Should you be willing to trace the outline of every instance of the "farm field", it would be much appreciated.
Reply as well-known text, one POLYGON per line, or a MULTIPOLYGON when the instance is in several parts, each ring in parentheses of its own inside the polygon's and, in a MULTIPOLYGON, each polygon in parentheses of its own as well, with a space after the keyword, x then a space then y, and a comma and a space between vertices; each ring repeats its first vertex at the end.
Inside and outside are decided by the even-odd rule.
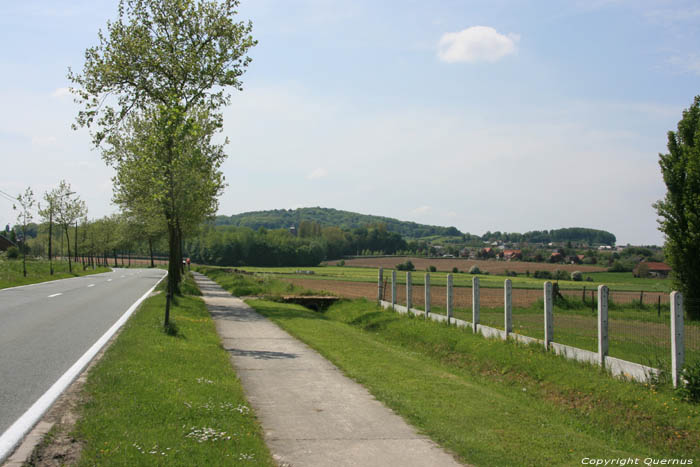
MULTIPOLYGON (((646 279, 636 278, 630 273, 591 272, 584 274, 586 278, 590 277, 592 281, 579 281, 561 280, 557 281, 561 290, 576 290, 579 295, 584 289, 589 293, 601 284, 607 285, 612 291, 630 292, 630 298, 635 292, 638 301, 641 290, 645 292, 643 299, 645 303, 651 303, 651 300, 656 300, 656 296, 647 294, 647 292, 659 292, 666 295, 671 292, 671 282, 667 279, 646 279)), ((378 275, 378 267, 353 267, 324 266, 320 267, 241 267, 237 269, 249 272, 271 274, 281 277, 287 277, 302 278, 312 280, 333 280, 347 282, 366 282, 376 284, 378 275)), ((502 288, 506 278, 510 278, 514 289, 536 289, 541 291, 544 280, 520 275, 514 277, 492 274, 487 275, 479 274, 481 288, 502 288)), ((471 287, 473 275, 465 273, 457 273, 452 276, 454 287, 471 287)), ((447 272, 440 271, 431 273, 431 285, 446 285, 447 272)), ((425 270, 418 269, 412 272, 412 281, 414 285, 423 285, 425 270)), ((397 282, 401 284, 405 283, 405 272, 397 270, 397 282)), ((390 268, 384 268, 384 279, 390 282, 391 274, 390 268)), ((526 263, 533 265, 538 265, 543 263, 526 263)), ((532 268, 531 273, 538 269, 532 268)))
MULTIPOLYGON (((398 264, 410 260, 415 266, 416 270, 424 271, 431 265, 436 267, 438 271, 451 272, 455 266, 461 271, 467 271, 474 265, 478 266, 482 271, 486 271, 492 274, 503 275, 506 270, 513 271, 519 274, 524 274, 528 271, 533 274, 535 270, 552 271, 557 269, 569 272, 578 271, 585 273, 606 271, 608 268, 598 265, 585 265, 550 263, 539 263, 516 261, 479 260, 456 258, 441 258, 403 257, 398 256, 394 257, 377 257, 355 258, 344 260, 345 266, 356 267, 368 267, 377 268, 382 267, 388 269, 394 268, 398 264)), ((341 260, 326 262, 330 266, 336 266, 341 260)))

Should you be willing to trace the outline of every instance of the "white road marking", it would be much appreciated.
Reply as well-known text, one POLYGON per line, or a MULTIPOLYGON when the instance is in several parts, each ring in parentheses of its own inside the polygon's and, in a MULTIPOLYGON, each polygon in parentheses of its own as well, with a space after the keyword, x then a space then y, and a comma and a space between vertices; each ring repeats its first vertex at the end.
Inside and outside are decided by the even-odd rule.
POLYGON ((122 274, 121 278, 125 278, 127 276, 123 275, 122 274))
POLYGON ((109 282, 113 280, 111 278, 106 281, 109 282))
POLYGON ((49 294, 48 298, 51 298, 62 295, 62 293, 58 293, 50 295, 49 294))
POLYGON ((94 287, 95 285, 96 284, 91 284, 86 287, 94 287))

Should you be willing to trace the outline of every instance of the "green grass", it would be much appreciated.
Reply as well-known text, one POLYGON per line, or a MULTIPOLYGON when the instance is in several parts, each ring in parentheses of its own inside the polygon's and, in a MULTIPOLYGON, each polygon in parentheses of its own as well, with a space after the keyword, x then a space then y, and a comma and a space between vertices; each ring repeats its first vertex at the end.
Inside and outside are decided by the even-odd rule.
POLYGON ((523 346, 508 342, 485 339, 470 332, 441 324, 382 311, 373 303, 362 300, 335 304, 323 315, 297 306, 250 299, 250 305, 317 350, 351 377, 367 387, 376 398, 394 410, 441 445, 456 453, 461 460, 478 465, 580 465, 581 458, 668 457, 697 458, 700 454, 700 410, 697 406, 682 402, 668 389, 656 390, 636 384, 615 379, 596 368, 570 361, 546 352, 538 346, 523 346))
MULTIPOLYGON (((255 267, 243 267, 238 269, 260 274, 268 274, 280 277, 359 282, 377 282, 378 268, 324 266, 322 267, 277 267, 273 268, 255 267), (313 274, 298 274, 297 271, 313 271, 313 274)), ((557 282, 562 290, 592 290, 603 284, 616 291, 624 291, 671 292, 671 282, 667 279, 646 279, 634 278, 632 273, 585 273, 583 277, 590 276, 593 282, 561 280, 557 282)), ((545 280, 521 275, 514 277, 508 277, 500 275, 479 275, 480 287, 491 288, 502 288, 505 278, 511 279, 513 288, 520 289, 542 289, 542 285, 545 280)), ((465 273, 457 273, 452 276, 454 287, 471 287, 473 275, 465 273)), ((440 286, 445 286, 448 272, 432 272, 431 277, 431 285, 440 286)), ((424 284, 424 271, 412 271, 412 284, 419 286, 424 284)), ((405 272, 397 270, 397 284, 405 284, 405 272)), ((391 270, 384 270, 384 276, 385 280, 391 281, 391 270)))
POLYGON ((68 263, 61 261, 53 261, 54 274, 50 275, 50 268, 48 260, 27 260, 26 264, 28 276, 24 277, 23 272, 22 260, 10 260, 4 259, 0 261, 0 289, 49 281, 54 280, 81 276, 112 271, 110 268, 98 267, 95 269, 90 268, 83 270, 82 264, 73 264, 73 271, 69 273, 68 263))
MULTIPOLYGON (((84 394, 86 401, 74 434, 84 444, 79 466, 102 465, 147 466, 240 465, 270 466, 274 465, 261 434, 261 430, 245 398, 226 351, 222 349, 215 327, 202 300, 193 296, 176 297, 170 314, 177 334, 169 335, 164 332, 162 323, 165 298, 163 293, 146 300, 128 322, 120 335, 89 375, 84 394)), ((192 291, 193 284, 191 280, 183 285, 183 290, 192 291)))

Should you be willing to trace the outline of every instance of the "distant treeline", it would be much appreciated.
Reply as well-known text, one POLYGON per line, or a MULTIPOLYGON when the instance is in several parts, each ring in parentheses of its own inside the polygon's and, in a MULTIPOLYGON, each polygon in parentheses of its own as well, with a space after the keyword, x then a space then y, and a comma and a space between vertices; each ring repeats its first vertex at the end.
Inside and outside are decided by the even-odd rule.
POLYGON ((335 259, 345 255, 378 253, 383 254, 392 254, 407 248, 406 242, 398 233, 389 232, 383 224, 349 230, 334 227, 322 227, 317 223, 301 222, 296 236, 287 229, 267 229, 263 227, 256 230, 246 227, 211 225, 204 227, 201 234, 185 243, 185 251, 194 262, 216 265, 237 266, 261 266, 265 267, 284 266, 315 266, 325 259, 335 259))
POLYGON ((607 245, 614 245, 616 241, 616 236, 607 231, 577 227, 559 229, 527 232, 523 234, 517 233, 487 232, 482 236, 482 240, 489 241, 494 241, 498 240, 506 242, 548 243, 553 242, 560 243, 564 242, 583 243, 590 245, 598 244, 607 245))
POLYGON ((444 227, 427 225, 404 221, 386 217, 361 214, 328 208, 314 207, 316 208, 302 208, 291 210, 275 210, 251 212, 228 216, 216 216, 215 225, 231 225, 241 227, 248 227, 255 230, 261 227, 268 229, 286 229, 292 226, 298 226, 304 221, 317 223, 323 227, 336 227, 346 230, 352 230, 374 225, 383 224, 389 232, 396 233, 406 238, 421 238, 431 236, 461 236, 462 232, 454 227, 444 227))
POLYGON ((293 226, 298 228, 303 222, 312 222, 324 227, 336 227, 348 231, 374 225, 384 225, 388 232, 396 233, 407 239, 421 239, 429 237, 453 237, 456 242, 468 243, 475 246, 481 241, 527 242, 532 243, 567 242, 576 243, 614 245, 616 240, 615 236, 607 231, 578 227, 526 232, 527 233, 490 232, 480 235, 464 233, 454 227, 433 226, 404 221, 386 217, 367 215, 328 208, 315 207, 290 210, 286 209, 250 212, 229 216, 216 216, 214 225, 226 225, 249 228, 255 231, 262 227, 266 229, 287 229, 293 226))

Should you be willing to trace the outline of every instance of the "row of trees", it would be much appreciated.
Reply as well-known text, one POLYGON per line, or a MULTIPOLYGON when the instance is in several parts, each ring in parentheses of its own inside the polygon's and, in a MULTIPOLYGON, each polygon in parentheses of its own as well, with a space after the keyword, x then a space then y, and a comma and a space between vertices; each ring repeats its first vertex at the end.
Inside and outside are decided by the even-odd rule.
POLYGON ((26 255, 27 249, 26 244, 28 236, 27 228, 34 217, 34 205, 38 206, 38 213, 49 225, 48 240, 48 256, 50 263, 50 273, 53 274, 52 253, 53 228, 54 224, 60 226, 65 234, 68 254, 69 271, 72 272, 71 251, 71 239, 69 233, 69 227, 75 224, 76 228, 75 242, 77 243, 77 224, 80 219, 87 218, 87 209, 84 201, 79 198, 71 189, 70 185, 63 179, 55 189, 45 192, 43 196, 43 203, 36 200, 33 190, 29 187, 21 194, 17 196, 14 209, 18 211, 17 221, 21 231, 23 266, 23 273, 26 277, 26 255))

